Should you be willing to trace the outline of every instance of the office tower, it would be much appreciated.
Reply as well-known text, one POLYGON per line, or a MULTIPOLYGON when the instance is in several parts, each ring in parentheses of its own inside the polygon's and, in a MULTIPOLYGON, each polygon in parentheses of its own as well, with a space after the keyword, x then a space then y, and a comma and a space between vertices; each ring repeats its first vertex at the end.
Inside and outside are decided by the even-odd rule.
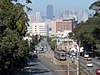
POLYGON ((84 11, 83 16, 83 22, 87 21, 89 17, 89 15, 88 11, 84 11))
POLYGON ((78 21, 79 23, 83 21, 84 22, 88 20, 89 15, 88 11, 80 10, 78 13, 78 21))
POLYGON ((58 18, 61 19, 63 18, 63 14, 60 10, 58 13, 58 18))
POLYGON ((40 12, 34 12, 33 14, 33 18, 34 22, 41 22, 41 16, 40 12))
POLYGON ((77 12, 73 10, 66 10, 68 11, 59 12, 59 18, 62 19, 75 19, 76 22, 77 20, 77 12))
POLYGON ((53 18, 53 6, 52 5, 48 5, 47 8, 47 19, 48 19, 52 20, 53 18))

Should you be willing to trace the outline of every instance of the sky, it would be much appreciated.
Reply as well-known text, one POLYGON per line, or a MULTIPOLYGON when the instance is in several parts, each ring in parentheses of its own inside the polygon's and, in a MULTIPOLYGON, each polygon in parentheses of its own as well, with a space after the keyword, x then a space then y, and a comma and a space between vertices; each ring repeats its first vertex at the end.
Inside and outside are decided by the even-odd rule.
MULTIPOLYGON (((46 6, 49 5, 53 5, 54 13, 55 14, 59 11, 73 10, 77 10, 75 11, 82 10, 89 10, 89 6, 94 2, 98 0, 31 0, 32 2, 33 3, 29 5, 32 9, 31 13, 32 12, 41 12, 42 15, 45 15, 46 13, 46 6)), ((22 1, 23 1, 24 0, 22 0, 22 1)))

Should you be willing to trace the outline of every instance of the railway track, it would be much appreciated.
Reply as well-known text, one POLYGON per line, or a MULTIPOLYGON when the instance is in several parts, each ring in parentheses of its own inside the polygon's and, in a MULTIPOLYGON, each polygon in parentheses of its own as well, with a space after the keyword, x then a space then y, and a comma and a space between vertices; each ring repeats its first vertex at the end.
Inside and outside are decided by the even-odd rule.
POLYGON ((87 69, 86 66, 85 68, 83 64, 80 64, 80 68, 83 72, 84 71, 85 74, 88 75, 94 75, 89 71, 92 69, 87 69))
MULTIPOLYGON (((59 72, 65 72, 65 75, 68 75, 68 72, 69 72, 69 75, 77 75, 77 67, 76 64, 71 62, 70 60, 66 60, 66 61, 60 61, 56 59, 53 59, 53 57, 52 56, 50 57, 50 55, 45 56, 43 55, 49 61, 49 63, 51 63, 53 65, 57 67, 58 66, 62 67, 63 69, 59 69, 59 68, 54 71, 57 72, 59 71, 59 72), (68 62, 69 62, 69 66, 68 66, 68 62), (68 67, 69 67, 69 70, 68 70, 68 67), (70 62, 69 61, 70 61, 70 62)), ((79 71, 80 71, 80 75, 93 75, 91 74, 90 70, 85 67, 84 66, 82 63, 80 63, 80 70, 79 71)))
MULTIPOLYGON (((83 66, 85 65, 81 64, 80 65, 79 71, 80 75, 92 75, 92 72, 91 74, 90 70, 83 66)), ((70 68, 71 66, 72 70, 70 70, 74 72, 74 75, 77 75, 77 68, 76 64, 72 63, 71 65, 70 63, 70 68)))
MULTIPOLYGON (((77 75, 77 65, 75 63, 69 62, 69 59, 68 62, 66 61, 65 64, 59 61, 58 61, 59 65, 61 65, 63 67, 64 70, 58 70, 58 71, 64 71, 67 72, 67 75, 68 75, 68 71, 69 71, 69 75, 77 75), (68 62, 69 62, 69 66, 68 66, 68 62), (69 67, 69 70, 68 70, 68 67, 69 67), (66 65, 66 66, 65 66, 66 65)), ((80 71, 80 75, 92 75, 92 73, 90 71, 91 69, 88 69, 86 67, 84 67, 84 65, 80 63, 80 70, 79 70, 80 71)))

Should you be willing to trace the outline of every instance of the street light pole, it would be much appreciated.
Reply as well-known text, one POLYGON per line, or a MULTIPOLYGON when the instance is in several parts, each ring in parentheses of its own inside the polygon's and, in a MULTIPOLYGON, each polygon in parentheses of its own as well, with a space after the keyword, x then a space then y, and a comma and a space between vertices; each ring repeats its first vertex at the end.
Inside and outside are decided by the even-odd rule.
POLYGON ((79 61, 78 59, 79 65, 79 75, 80 75, 80 49, 81 41, 79 41, 79 54, 78 52, 79 56, 79 61))
POLYGON ((69 61, 68 63, 68 75, 69 75, 69 61))
MULTIPOLYGON (((69 37, 67 35, 67 50, 65 51, 69 52, 70 51, 70 47, 68 46, 70 46, 69 37)), ((67 74, 69 75, 69 61, 67 65, 68 66, 68 70, 67 74)))
POLYGON ((77 49, 77 75, 80 75, 80 47, 81 41, 79 41, 79 52, 77 49))
POLYGON ((77 75, 79 75, 79 62, 78 59, 79 61, 78 56, 78 48, 77 50, 77 75))

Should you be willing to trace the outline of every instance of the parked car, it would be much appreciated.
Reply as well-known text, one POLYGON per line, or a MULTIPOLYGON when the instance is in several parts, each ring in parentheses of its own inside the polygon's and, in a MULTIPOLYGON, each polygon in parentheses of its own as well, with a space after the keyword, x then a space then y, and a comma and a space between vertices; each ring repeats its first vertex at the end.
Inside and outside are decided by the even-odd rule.
POLYGON ((31 56, 34 58, 38 58, 38 56, 39 55, 35 54, 31 56))
POLYGON ((92 61, 87 61, 86 64, 87 67, 93 67, 93 65, 92 61))
POLYGON ((99 68, 97 69, 96 70, 96 74, 98 75, 99 74, 100 75, 100 68, 99 68))
POLYGON ((28 57, 31 61, 31 59, 38 59, 38 55, 33 53, 31 55, 30 53, 28 57))

